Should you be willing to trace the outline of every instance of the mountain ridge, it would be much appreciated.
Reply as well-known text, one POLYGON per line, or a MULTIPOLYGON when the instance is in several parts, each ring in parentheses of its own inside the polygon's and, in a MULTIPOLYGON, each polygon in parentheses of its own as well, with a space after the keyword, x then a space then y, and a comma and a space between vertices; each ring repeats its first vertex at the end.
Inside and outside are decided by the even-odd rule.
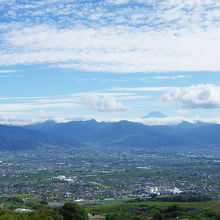
POLYGON ((124 120, 117 122, 97 122, 95 119, 87 121, 73 121, 62 123, 51 121, 23 126, 16 126, 0 125, 0 150, 24 150, 35 149, 39 146, 53 146, 64 147, 93 146, 89 144, 97 144, 103 146, 146 147, 177 147, 187 145, 193 146, 210 145, 220 145, 220 124, 198 122, 193 124, 189 122, 184 121, 176 125, 156 125, 152 126, 143 124, 139 122, 133 122, 124 120))
MULTIPOLYGON (((177 146, 189 144, 193 144, 197 145, 204 144, 220 144, 220 125, 216 124, 209 124, 201 122, 193 124, 189 122, 183 121, 179 124, 175 125, 165 125, 155 126, 145 125, 139 122, 133 122, 124 120, 117 122, 98 122, 94 119, 87 121, 72 121, 64 123, 56 123, 49 126, 41 126, 40 131, 62 136, 70 137, 80 142, 85 143, 98 143, 103 145, 134 146, 134 145, 146 147, 153 146, 151 147, 160 146, 177 146)), ((27 128, 35 129, 38 130, 40 126, 36 127, 34 125, 27 126, 27 128)))
POLYGON ((0 125, 0 149, 3 150, 20 150, 35 149, 39 146, 70 146, 80 146, 80 144, 75 141, 71 138, 67 137, 64 137, 47 133, 36 130, 28 129, 23 127, 7 125, 0 125))

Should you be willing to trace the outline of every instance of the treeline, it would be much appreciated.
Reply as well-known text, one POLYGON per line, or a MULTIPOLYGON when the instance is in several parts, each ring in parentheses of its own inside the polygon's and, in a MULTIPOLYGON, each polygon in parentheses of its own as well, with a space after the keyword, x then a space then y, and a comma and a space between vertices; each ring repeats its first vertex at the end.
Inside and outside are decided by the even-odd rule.
POLYGON ((146 206, 141 206, 129 212, 117 212, 107 215, 106 220, 145 220, 149 219, 158 220, 182 219, 204 220, 219 220, 220 218, 220 211, 216 210, 205 209, 189 210, 185 208, 180 207, 176 205, 172 205, 174 206, 163 207, 153 206, 150 207, 146 206))
POLYGON ((211 197, 206 195, 200 194, 180 194, 182 195, 178 195, 166 197, 160 197, 152 198, 151 201, 168 202, 204 202, 211 201, 212 199, 211 197))
POLYGON ((27 213, 20 213, 13 211, 8 210, 0 209, 0 220, 89 220, 88 215, 85 209, 76 203, 72 203, 68 202, 70 203, 66 203, 61 207, 55 208, 51 208, 47 206, 42 205, 38 205, 32 208, 36 208, 31 212, 27 213))
POLYGON ((155 195, 155 194, 150 197, 152 198, 145 199, 139 198, 132 200, 127 201, 130 203, 142 202, 146 201, 163 202, 206 202, 214 200, 210 196, 202 194, 184 194, 184 193, 179 195, 169 196, 159 197, 155 195))

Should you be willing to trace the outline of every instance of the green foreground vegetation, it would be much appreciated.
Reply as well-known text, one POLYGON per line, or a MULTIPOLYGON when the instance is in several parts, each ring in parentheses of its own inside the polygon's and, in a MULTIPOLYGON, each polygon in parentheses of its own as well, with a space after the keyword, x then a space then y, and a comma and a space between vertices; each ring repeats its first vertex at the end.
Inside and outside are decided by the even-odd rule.
POLYGON ((220 204, 215 201, 193 202, 171 202, 149 201, 130 200, 126 201, 121 200, 116 202, 112 201, 107 202, 103 201, 100 205, 96 205, 89 203, 84 203, 80 204, 68 202, 58 207, 49 207, 47 201, 41 201, 41 202, 30 199, 26 200, 25 204, 23 203, 21 198, 5 198, 4 202, 5 206, 0 209, 0 220, 86 220, 91 219, 114 220, 147 220, 151 218, 155 220, 170 220, 179 218, 179 219, 202 220, 220 220, 220 204), (22 210, 18 210, 17 207, 25 208, 22 210))
POLYGON ((115 202, 95 206, 91 206, 87 208, 88 213, 98 214, 106 217, 107 220, 119 220, 123 219, 132 220, 143 220, 151 218, 157 220, 162 220, 177 219, 177 217, 180 219, 189 219, 220 220, 220 204, 216 205, 216 201, 196 202, 167 202, 147 201, 137 202, 134 200, 122 202, 113 203, 115 202), (215 209, 210 209, 213 207, 215 209))
POLYGON ((89 220, 88 215, 85 209, 76 203, 72 203, 68 202, 70 203, 65 203, 62 207, 56 208, 51 208, 45 205, 36 205, 32 207, 34 209, 26 209, 22 211, 27 213, 20 213, 15 211, 5 210, 0 210, 0 219, 3 220, 72 220, 70 219, 77 220, 89 220))

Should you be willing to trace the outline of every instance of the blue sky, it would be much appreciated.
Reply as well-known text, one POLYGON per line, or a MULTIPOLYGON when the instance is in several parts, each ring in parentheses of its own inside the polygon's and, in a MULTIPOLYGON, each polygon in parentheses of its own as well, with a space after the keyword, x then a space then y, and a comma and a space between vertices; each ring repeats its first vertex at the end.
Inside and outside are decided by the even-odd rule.
POLYGON ((183 120, 191 120, 220 121, 220 61, 220 2, 216 0, 157 0, 105 0, 101 1, 89 0, 25 0, 21 1, 9 0, 0 0, 0 123, 11 124, 18 124, 29 123, 51 119, 63 121, 95 118, 99 120, 114 120, 127 119, 152 124, 174 123, 183 120), (152 111, 160 111, 169 118, 163 119, 148 119, 144 121, 140 118, 152 111))

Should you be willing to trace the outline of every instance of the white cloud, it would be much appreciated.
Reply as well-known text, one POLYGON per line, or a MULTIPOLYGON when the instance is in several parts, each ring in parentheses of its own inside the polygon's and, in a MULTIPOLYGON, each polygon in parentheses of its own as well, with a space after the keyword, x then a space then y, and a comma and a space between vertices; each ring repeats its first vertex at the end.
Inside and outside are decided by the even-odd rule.
POLYGON ((220 87, 212 84, 201 84, 197 85, 192 86, 173 89, 163 96, 164 99, 168 101, 178 102, 182 104, 184 108, 219 108, 220 106, 220 87))
MULTIPOLYGON (((90 71, 104 71, 120 73, 141 72, 180 71, 220 71, 220 64, 218 58, 220 54, 220 35, 219 2, 214 0, 207 1, 199 0, 176 0, 150 1, 136 0, 132 1, 124 0, 112 0, 88 2, 71 0, 62 1, 52 0, 31 1, 20 3, 13 1, 8 1, 10 11, 2 6, 3 15, 8 22, 8 29, 3 22, 2 34, 0 46, 0 65, 29 64, 35 64, 46 63, 53 64, 61 68, 71 68, 90 71), (10 16, 8 11, 13 14, 14 18, 10 16), (13 19, 17 20, 16 24, 13 19)), ((5 5, 7 1, 1 1, 5 5)))
POLYGON ((220 55, 219 45, 220 31, 215 29, 208 32, 200 30, 196 33, 185 31, 176 31, 178 35, 173 31, 148 31, 126 28, 102 28, 97 30, 88 28, 80 29, 63 29, 59 30, 54 27, 41 25, 12 31, 8 33, 4 36, 5 42, 10 49, 0 52, 0 65, 47 63, 56 64, 62 68, 71 68, 96 71, 103 71, 123 73, 136 72, 147 72, 170 71, 180 70, 185 71, 208 70, 213 71, 220 70, 220 64, 218 58, 220 55))
POLYGON ((120 102, 118 102, 115 98, 115 97, 108 95, 101 95, 97 93, 86 93, 88 94, 83 94, 80 98, 79 103, 80 105, 85 107, 91 109, 98 111, 108 112, 119 111, 125 111, 129 110, 129 108, 125 106, 120 102))

